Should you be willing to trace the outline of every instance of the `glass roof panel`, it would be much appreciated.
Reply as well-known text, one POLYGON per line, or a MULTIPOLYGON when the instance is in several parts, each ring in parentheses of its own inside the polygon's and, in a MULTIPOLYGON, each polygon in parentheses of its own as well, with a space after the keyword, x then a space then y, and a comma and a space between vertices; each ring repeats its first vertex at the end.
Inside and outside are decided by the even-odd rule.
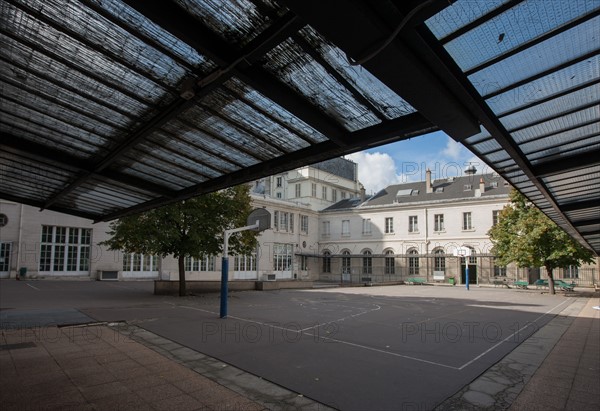
POLYGON ((573 113, 566 116, 544 122, 512 133, 513 139, 518 143, 525 142, 539 138, 541 136, 557 133, 577 127, 582 124, 594 123, 598 124, 598 107, 593 107, 573 113))
POLYGON ((34 44, 38 47, 43 49, 46 55, 56 56, 57 58, 68 62, 84 72, 93 73, 109 82, 116 87, 120 87, 148 102, 157 104, 172 100, 166 97, 166 89, 160 84, 132 71, 123 65, 57 30, 44 22, 35 19, 18 9, 5 4, 0 10, 4 29, 24 42, 34 44))
POLYGON ((558 1, 536 1, 523 1, 487 22, 473 29, 467 33, 451 41, 445 45, 446 50, 452 55, 462 69, 466 71, 496 57, 511 51, 519 46, 598 8, 598 0, 558 1))
POLYGON ((173 170, 172 168, 162 163, 154 161, 153 158, 146 156, 137 156, 135 152, 132 156, 124 156, 115 162, 115 168, 121 169, 126 173, 140 173, 139 176, 146 174, 146 179, 153 182, 177 189, 185 188, 195 183, 194 180, 187 178, 183 174, 173 170))
POLYGON ((224 84, 227 89, 233 92, 248 104, 250 104, 267 113, 289 127, 297 134, 309 139, 316 143, 325 141, 328 139, 319 132, 283 108, 254 89, 253 89, 236 78, 232 78, 224 84))
MULTIPOLYGON (((126 175, 143 179, 150 182, 164 186, 166 188, 174 190, 179 190, 188 186, 189 182, 185 184, 179 183, 169 179, 170 175, 154 169, 144 164, 134 164, 136 165, 123 167, 119 171, 126 175)), ((115 163, 114 167, 117 168, 123 164, 127 164, 128 159, 115 163)))
POLYGON ((458 0, 427 20, 426 23, 429 28, 438 39, 441 39, 483 16, 510 0, 488 0, 484 1, 458 0))
MULTIPOLYGON (((218 135, 212 135, 205 131, 201 130, 196 127, 201 127, 201 124, 196 124, 192 121, 186 122, 174 120, 170 122, 162 127, 165 131, 172 133, 177 133, 183 140, 201 148, 211 155, 213 154, 220 160, 244 166, 249 166, 258 163, 258 157, 249 156, 246 152, 236 148, 237 143, 229 145, 225 139, 218 135)), ((194 121, 197 119, 194 116, 194 121)))
POLYGON ((587 83, 600 77, 600 56, 596 56, 542 77, 515 89, 509 90, 486 100, 491 109, 499 116, 503 113, 551 96, 559 92, 587 83))
POLYGON ((524 153, 527 154, 551 147, 559 147, 566 143, 577 141, 584 139, 587 137, 600 134, 600 124, 593 124, 575 129, 572 129, 563 133, 554 134, 550 136, 537 139, 518 145, 524 153))
POLYGON ((250 106, 240 101, 234 96, 221 90, 218 90, 210 95, 207 99, 203 100, 203 106, 207 106, 213 108, 218 108, 219 113, 238 128, 243 129, 247 132, 258 137, 277 150, 292 151, 309 146, 307 142, 278 123, 273 121, 257 111, 250 106))
POLYGON ((588 21, 547 40, 470 75, 469 79, 473 84, 480 94, 484 95, 491 92, 511 85, 521 80, 529 78, 544 71, 568 62, 598 49, 598 39, 600 35, 600 17, 596 17, 588 21))
POLYGON ((87 0, 106 10, 115 18, 123 22, 136 31, 157 42, 164 47, 189 64, 196 67, 209 64, 211 66, 206 69, 211 69, 215 67, 194 49, 186 43, 171 34, 149 20, 144 16, 121 1, 115 0, 87 0))
POLYGON ((108 146, 113 142, 96 134, 83 130, 63 121, 14 103, 11 101, 3 99, 2 104, 2 111, 4 112, 1 122, 6 122, 18 127, 23 125, 23 121, 32 122, 39 125, 39 129, 42 133, 44 128, 55 130, 63 141, 76 148, 81 148, 88 151, 97 152, 103 147, 108 146))
POLYGON ((529 108, 501 118, 499 119, 509 131, 515 129, 538 122, 545 119, 559 116, 562 113, 568 112, 600 101, 600 86, 597 84, 543 103, 541 103, 529 108))
POLYGON ((380 120, 366 107, 358 102, 351 93, 310 56, 306 53, 293 40, 288 39, 267 53, 264 67, 284 83, 288 85, 341 124, 349 131, 354 131, 378 124, 380 120))
POLYGON ((305 38, 312 47, 319 52, 324 59, 339 73, 349 82, 372 104, 388 119, 394 119, 416 111, 413 107, 373 75, 366 69, 361 66, 354 66, 349 63, 345 53, 337 47, 324 39, 311 27, 308 26, 298 33, 305 38))
POLYGON ((174 0, 178 5, 205 24, 231 44, 238 44, 245 45, 268 26, 270 19, 259 11, 254 2, 247 0, 174 0))
POLYGON ((91 78, 84 73, 69 66, 62 62, 49 58, 40 52, 22 44, 17 43, 12 39, 0 33, 0 41, 3 45, 0 49, 0 57, 10 64, 10 70, 14 72, 16 79, 26 82, 30 73, 44 78, 48 78, 59 88, 73 90, 85 97, 92 97, 113 109, 119 109, 134 116, 143 118, 149 108, 148 104, 143 103, 141 99, 136 99, 118 90, 106 86, 97 79, 91 78))
POLYGON ((600 136, 596 136, 569 144, 562 144, 557 147, 552 147, 545 150, 538 151, 528 156, 530 160, 534 165, 541 161, 542 163, 546 157, 552 157, 554 161, 560 161, 560 157, 572 156, 578 154, 583 154, 592 150, 596 150, 600 149, 600 136))
MULTIPOLYGON (((134 67, 138 71, 145 74, 161 83, 174 87, 186 74, 186 69, 166 55, 159 52, 154 48, 136 37, 130 35, 123 29, 86 7, 81 7, 80 2, 71 0, 22 0, 35 9, 43 9, 45 17, 49 19, 63 30, 73 36, 80 36, 80 40, 73 39, 73 44, 77 43, 89 47, 97 47, 107 54, 134 67)), ((60 41, 66 42, 67 38, 63 36, 60 41)))
MULTIPOLYGON (((218 135, 221 138, 229 145, 236 147, 244 147, 251 155, 264 160, 281 155, 282 152, 271 146, 264 144, 253 136, 246 133, 225 120, 210 113, 203 108, 197 106, 190 110, 179 116, 183 119, 198 125, 203 130, 205 130, 214 135, 218 135)), ((203 106, 207 109, 220 111, 223 107, 207 106, 203 106)), ((207 100, 202 100, 205 105, 207 100)))

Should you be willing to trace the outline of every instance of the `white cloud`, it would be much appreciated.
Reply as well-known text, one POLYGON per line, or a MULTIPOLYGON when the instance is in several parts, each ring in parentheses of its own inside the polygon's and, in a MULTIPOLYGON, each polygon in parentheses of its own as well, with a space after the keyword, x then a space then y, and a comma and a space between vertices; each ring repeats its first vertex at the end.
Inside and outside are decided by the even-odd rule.
POLYGON ((460 160, 463 155, 463 150, 464 148, 461 143, 456 142, 456 141, 449 137, 447 139, 447 143, 445 147, 441 152, 442 158, 454 160, 460 160))
POLYGON ((364 186, 368 194, 377 192, 386 187, 393 184, 397 184, 401 182, 401 177, 396 170, 396 165, 393 159, 389 154, 378 152, 373 153, 359 152, 348 155, 347 158, 358 164, 358 179, 364 186))

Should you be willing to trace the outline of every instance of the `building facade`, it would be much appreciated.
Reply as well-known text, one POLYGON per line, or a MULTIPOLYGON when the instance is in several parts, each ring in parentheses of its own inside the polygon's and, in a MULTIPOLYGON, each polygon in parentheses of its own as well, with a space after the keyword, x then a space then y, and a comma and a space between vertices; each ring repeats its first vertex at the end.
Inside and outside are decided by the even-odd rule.
MULTIPOLYGON (((302 280, 351 283, 376 282, 400 282, 415 278, 430 282, 453 282, 464 285, 468 266, 470 284, 490 284, 504 279, 534 281, 545 276, 542 268, 524 269, 498 266, 491 251, 492 246, 487 233, 497 220, 499 211, 507 204, 510 187, 496 174, 477 175, 470 169, 461 177, 434 180, 428 170, 425 181, 390 186, 367 198, 357 178, 357 165, 349 160, 337 159, 264 178, 251 184, 253 207, 266 209, 271 215, 272 227, 259 235, 259 245, 253 254, 229 257, 229 278, 233 280, 302 280), (471 250, 467 258, 454 256, 456 248, 471 250)), ((19 270, 34 278, 76 278, 128 280, 143 279, 178 280, 177 261, 173 258, 110 251, 98 244, 108 239, 109 223, 94 223, 85 219, 0 200, 0 278, 15 278, 19 270)), ((210 256, 199 260, 190 258, 185 261, 187 280, 220 280, 221 256, 210 256)), ((573 280, 583 285, 598 283, 598 258, 595 265, 579 267, 564 267, 555 277, 573 280)))

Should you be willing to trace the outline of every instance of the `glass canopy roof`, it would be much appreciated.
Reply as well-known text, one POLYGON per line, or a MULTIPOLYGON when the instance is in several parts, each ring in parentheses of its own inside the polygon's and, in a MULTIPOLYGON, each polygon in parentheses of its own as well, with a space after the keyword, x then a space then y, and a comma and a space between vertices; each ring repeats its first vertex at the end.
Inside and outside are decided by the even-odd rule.
POLYGON ((272 0, 180 0, 153 2, 138 0, 0 0, 0 182, 0 198, 99 220, 109 220, 329 158, 439 130, 462 142, 523 192, 562 227, 588 247, 600 252, 599 209, 599 52, 600 5, 598 0, 540 1, 440 0, 396 2, 272 0))

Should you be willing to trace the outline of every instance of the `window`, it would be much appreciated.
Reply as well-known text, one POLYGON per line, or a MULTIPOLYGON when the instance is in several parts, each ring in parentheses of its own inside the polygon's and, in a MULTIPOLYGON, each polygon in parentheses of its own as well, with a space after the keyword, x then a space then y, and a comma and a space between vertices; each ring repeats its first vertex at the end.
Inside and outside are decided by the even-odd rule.
POLYGON ((492 212, 492 216, 493 222, 492 220, 492 225, 495 226, 498 224, 499 218, 500 210, 493 210, 492 212))
POLYGON ((279 230, 279 211, 274 211, 273 216, 273 225, 275 231, 279 230))
POLYGON ((409 275, 418 275, 419 273, 419 259, 417 250, 413 249, 412 249, 408 251, 409 258, 408 259, 409 271, 409 275))
POLYGON ((342 252, 342 274, 350 274, 351 272, 351 264, 350 251, 346 250, 342 252))
POLYGON ((327 200, 327 188, 328 187, 324 186, 322 188, 322 199, 327 200))
POLYGON ((274 271, 290 271, 292 268, 292 249, 293 245, 291 244, 274 243, 273 248, 273 267, 274 271))
POLYGON ((308 216, 304 215, 300 215, 300 231, 303 233, 307 234, 308 232, 308 220, 309 222, 308 216))
POLYGON ((438 249, 434 251, 434 271, 440 271, 445 272, 445 254, 443 249, 438 249))
POLYGON ((362 273, 365 274, 372 274, 372 255, 371 251, 368 251, 368 250, 363 252, 363 266, 362 273))
POLYGON ((350 236, 350 221, 348 220, 342 220, 342 236, 350 236))
POLYGON ((305 271, 309 270, 308 269, 308 256, 304 256, 304 255, 300 257, 300 270, 305 271))
POLYGON ((332 191, 332 200, 333 202, 337 202, 337 190, 335 189, 330 190, 332 191))
POLYGON ((280 177, 276 177, 276 186, 277 188, 281 188, 282 186, 282 177, 278 176, 280 177))
POLYGON ((295 197, 297 198, 301 197, 301 184, 299 183, 297 184, 295 184, 295 197))
POLYGON ((496 181, 492 181, 491 184, 491 188, 497 188, 498 186, 498 182, 496 181))
POLYGON ((289 230, 292 234, 294 231, 294 215, 295 214, 291 213, 289 215, 289 230))
POLYGON ((385 233, 389 234, 394 233, 393 221, 393 217, 386 217, 385 220, 385 233))
POLYGON ((5 227, 8 223, 8 217, 4 214, 0 214, 0 227, 5 227))
POLYGON ((506 277, 507 273, 506 266, 502 266, 498 265, 496 261, 497 260, 494 256, 493 260, 494 268, 494 276, 499 276, 506 277))
POLYGON ((276 194, 276 198, 280 199, 282 198, 282 194, 281 192, 277 192, 276 194))
POLYGON ((385 252, 386 257, 385 258, 385 274, 395 274, 395 259, 393 250, 389 250, 385 252))
POLYGON ((256 254, 254 253, 250 255, 236 255, 234 259, 234 271, 243 272, 251 272, 256 271, 256 254))
POLYGON ((158 257, 155 255, 147 255, 136 253, 123 253, 123 271, 134 272, 140 272, 142 271, 147 272, 158 271, 158 257))
POLYGON ((311 193, 312 197, 316 198, 317 196, 317 185, 316 183, 312 183, 311 186, 311 193))
POLYGON ((471 191, 472 189, 472 184, 465 184, 464 187, 464 191, 471 191))
POLYGON ((434 231, 436 232, 440 232, 444 231, 445 227, 444 226, 444 215, 442 214, 435 214, 434 217, 434 231))
POLYGON ((288 231, 289 229, 289 213, 285 212, 279 212, 280 219, 279 222, 279 230, 282 231, 288 231))
POLYGON ((409 216, 409 220, 408 231, 411 233, 416 233, 419 231, 418 228, 418 216, 409 216))
POLYGON ((185 257, 185 271, 215 271, 215 256, 204 256, 200 258, 185 257))
POLYGON ((331 253, 328 251, 324 251, 323 254, 323 273, 331 273, 331 253))
POLYGON ((464 212, 463 215, 463 220, 462 229, 465 230, 470 230, 473 228, 472 225, 472 213, 470 212, 464 212))
POLYGON ((330 234, 330 222, 328 221, 323 221, 322 224, 322 228, 323 230, 322 235, 325 236, 329 236, 330 234))
POLYGON ((51 226, 42 226, 39 271, 59 272, 63 271, 70 272, 85 272, 89 271, 90 250, 91 238, 91 229, 65 227, 51 226))
POLYGON ((371 235, 372 233, 371 223, 371 219, 363 219, 362 222, 362 234, 365 235, 371 235))
POLYGON ((565 268, 564 269, 564 273, 563 278, 576 279, 580 278, 579 277, 579 267, 575 266, 569 266, 565 268))
POLYGON ((340 194, 341 192, 341 199, 346 199, 347 194, 346 193, 345 191, 341 191, 340 194))

